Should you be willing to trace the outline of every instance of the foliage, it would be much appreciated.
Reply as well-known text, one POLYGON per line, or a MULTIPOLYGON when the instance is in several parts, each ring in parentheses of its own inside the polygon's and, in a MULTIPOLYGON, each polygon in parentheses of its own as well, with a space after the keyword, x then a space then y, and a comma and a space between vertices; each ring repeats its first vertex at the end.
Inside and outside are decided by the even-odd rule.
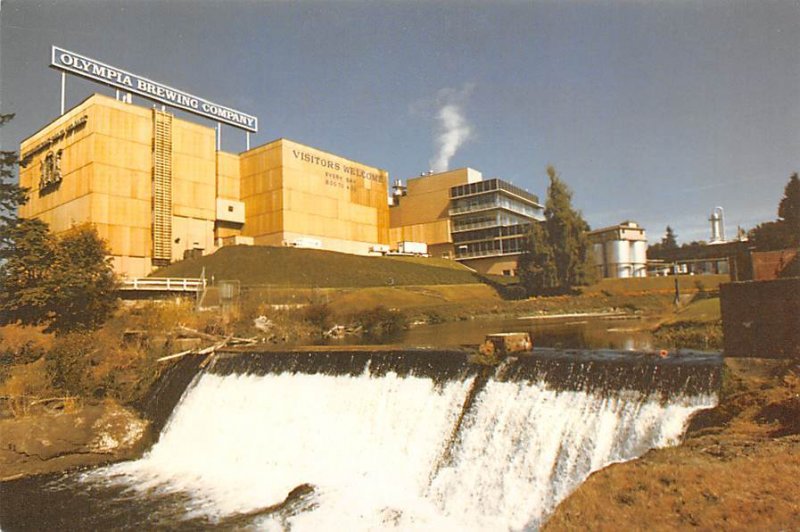
MULTIPOLYGON (((0 154, 0 253, 11 247, 8 231, 17 223, 17 210, 19 206, 25 204, 27 200, 27 190, 19 186, 14 179, 14 170, 18 162, 16 152, 2 150, 0 154)), ((11 120, 15 115, 11 114, 1 114, 0 119, 0 126, 11 120)))
POLYGON ((800 178, 794 172, 785 188, 784 195, 779 204, 777 220, 760 224, 751 231, 749 237, 759 251, 777 250, 800 246, 800 178))
POLYGON ((59 238, 54 237, 42 221, 24 219, 9 227, 9 235, 14 244, 5 254, 6 261, 0 267, 0 322, 8 324, 15 323, 26 325, 47 324, 47 332, 64 333, 95 329, 104 323, 116 306, 116 281, 108 255, 109 251, 92 226, 86 225, 73 227, 59 238))
POLYGON ((74 333, 63 336, 57 340, 55 344, 45 357, 47 374, 53 386, 57 389, 69 395, 83 395, 87 393, 89 386, 89 371, 91 355, 96 351, 94 339, 91 335, 83 333, 74 333))
POLYGON ((648 247, 648 255, 652 258, 657 258, 661 252, 678 249, 677 238, 673 229, 667 225, 665 235, 660 242, 652 245, 648 247))
POLYGON ((723 348, 723 338, 721 321, 713 322, 690 322, 682 321, 674 323, 664 324, 659 327, 652 333, 658 346, 685 349, 692 349, 716 351, 723 348))
POLYGON ((3 324, 20 323, 26 325, 36 325, 48 322, 54 305, 52 268, 57 251, 57 241, 49 231, 46 224, 36 219, 25 219, 6 227, 8 238, 15 246, 4 251, 3 256, 5 261, 0 267, 0 320, 3 324))
POLYGON ((70 228, 58 241, 58 247, 52 273, 54 309, 49 328, 60 333, 96 329, 108 319, 116 307, 117 299, 116 293, 117 283, 107 246, 91 225, 86 224, 70 228))
POLYGON ((676 236, 673 230, 670 226, 667 226, 665 236, 663 237, 661 243, 664 250, 670 250, 677 249, 677 241, 676 236))
POLYGON ((375 338, 385 338, 398 333, 406 327, 406 316, 400 311, 393 309, 388 309, 383 306, 378 306, 370 310, 361 311, 351 316, 351 321, 354 325, 362 327, 363 332, 365 336, 375 338))
POLYGON ((518 263, 518 270, 521 282, 530 293, 537 294, 543 293, 557 285, 556 268, 553 254, 544 224, 534 223, 531 228, 527 237, 526 252, 520 256, 518 263))
POLYGON ((303 319, 321 331, 326 331, 333 326, 333 311, 327 303, 323 303, 319 304, 311 304, 306 307, 303 312, 303 319))
POLYGON ((519 274, 529 292, 535 294, 566 292, 577 286, 589 284, 595 279, 595 271, 590 252, 591 248, 588 238, 589 227, 579 211, 574 210, 571 204, 572 192, 560 178, 553 166, 548 166, 547 171, 550 182, 545 212, 545 221, 543 225, 533 223, 528 240, 528 249, 520 259, 519 274))

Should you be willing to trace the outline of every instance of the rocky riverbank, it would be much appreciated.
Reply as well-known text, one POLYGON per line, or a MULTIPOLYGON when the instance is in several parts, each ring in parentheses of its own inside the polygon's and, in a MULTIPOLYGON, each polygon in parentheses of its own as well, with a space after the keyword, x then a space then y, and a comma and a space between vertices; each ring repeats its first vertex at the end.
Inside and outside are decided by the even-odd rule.
POLYGON ((137 457, 144 451, 151 441, 150 425, 132 410, 110 400, 92 404, 84 404, 55 399, 41 405, 35 411, 19 417, 0 419, 0 482, 25 476, 56 472, 81 466, 93 466, 137 457))
POLYGON ((549 531, 582 529, 597 530, 680 530, 685 528, 740 530, 792 530, 800 528, 800 362, 741 359, 727 359, 724 384, 719 405, 715 408, 701 413, 693 419, 684 443, 677 447, 651 451, 638 460, 613 465, 595 473, 558 507, 544 528, 549 531))

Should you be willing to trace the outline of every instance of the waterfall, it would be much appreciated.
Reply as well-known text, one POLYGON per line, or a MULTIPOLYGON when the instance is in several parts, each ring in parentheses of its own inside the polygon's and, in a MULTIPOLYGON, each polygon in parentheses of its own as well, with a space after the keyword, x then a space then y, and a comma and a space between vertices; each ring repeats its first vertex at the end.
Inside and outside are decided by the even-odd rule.
POLYGON ((718 381, 718 362, 657 364, 648 359, 604 364, 596 358, 563 357, 513 360, 497 368, 480 368, 450 356, 446 365, 434 354, 341 354, 318 358, 315 370, 310 356, 296 354, 224 357, 195 378, 179 402, 155 446, 142 459, 84 473, 83 482, 126 486, 138 494, 182 495, 186 501, 186 520, 200 516, 216 524, 245 515, 260 529, 295 528, 299 530, 439 529, 512 530, 537 528, 558 503, 596 469, 639 456, 648 449, 677 443, 692 412, 715 404, 714 386, 718 381), (295 506, 282 505, 293 489, 313 485, 295 506))

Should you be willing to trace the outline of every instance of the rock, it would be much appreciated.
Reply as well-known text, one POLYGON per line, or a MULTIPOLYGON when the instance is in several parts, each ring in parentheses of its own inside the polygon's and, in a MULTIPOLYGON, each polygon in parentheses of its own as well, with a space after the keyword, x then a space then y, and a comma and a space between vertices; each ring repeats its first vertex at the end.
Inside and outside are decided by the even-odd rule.
POLYGON ((111 400, 102 403, 75 407, 58 412, 42 413, 16 418, 0 420, 0 480, 58 471, 79 466, 100 464, 134 458, 142 453, 150 441, 149 423, 143 420, 132 411, 111 400))

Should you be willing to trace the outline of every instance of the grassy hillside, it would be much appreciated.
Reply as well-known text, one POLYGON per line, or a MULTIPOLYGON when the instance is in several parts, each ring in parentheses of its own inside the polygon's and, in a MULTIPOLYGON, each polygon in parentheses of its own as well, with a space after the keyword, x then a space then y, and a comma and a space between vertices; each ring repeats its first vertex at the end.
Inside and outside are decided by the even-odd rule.
POLYGON ((238 280, 244 285, 283 285, 317 287, 357 287, 467 284, 480 283, 472 272, 453 261, 432 258, 388 257, 370 257, 345 254, 328 251, 282 247, 250 246, 232 246, 222 248, 212 255, 182 261, 161 269, 152 275, 158 277, 199 277, 204 266, 207 279, 213 275, 216 280, 238 280))
MULTIPOLYGON (((666 276, 664 277, 628 278, 620 279, 603 279, 594 285, 584 288, 583 292, 589 294, 598 292, 611 295, 628 295, 645 292, 650 293, 674 293, 675 276, 666 276)), ((699 290, 705 290, 710 291, 717 290, 720 283, 729 282, 730 278, 728 275, 680 275, 678 279, 681 293, 695 292, 699 290)))

